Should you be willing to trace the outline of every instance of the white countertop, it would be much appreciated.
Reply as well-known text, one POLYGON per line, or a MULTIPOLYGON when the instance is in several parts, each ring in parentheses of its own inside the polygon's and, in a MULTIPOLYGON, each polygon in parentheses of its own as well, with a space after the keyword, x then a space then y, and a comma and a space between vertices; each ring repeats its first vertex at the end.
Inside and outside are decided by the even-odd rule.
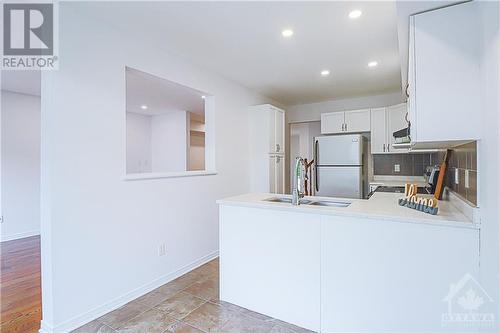
MULTIPOLYGON (((305 197, 304 199, 316 201, 342 201, 351 202, 350 206, 346 207, 319 206, 307 205, 303 204, 298 206, 294 206, 289 203, 270 202, 263 200, 275 197, 292 197, 289 195, 284 195, 265 193, 251 193, 218 200, 217 203, 221 205, 226 205, 272 209, 292 211, 315 214, 348 216, 375 219, 409 223, 418 223, 445 226, 478 229, 479 225, 473 222, 448 201, 439 201, 438 205, 439 209, 437 215, 432 215, 405 207, 399 206, 398 199, 404 196, 400 193, 383 193, 375 192, 369 200, 357 199, 334 198, 324 197, 305 197)), ((433 197, 429 195, 425 197, 433 197)))

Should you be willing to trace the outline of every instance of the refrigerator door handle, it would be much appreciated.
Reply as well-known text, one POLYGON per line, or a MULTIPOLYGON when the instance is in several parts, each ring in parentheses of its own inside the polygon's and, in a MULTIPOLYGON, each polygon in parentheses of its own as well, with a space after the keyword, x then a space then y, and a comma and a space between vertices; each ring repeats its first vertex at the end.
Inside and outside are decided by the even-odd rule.
POLYGON ((315 167, 314 171, 315 175, 315 186, 316 192, 319 191, 318 176, 318 146, 319 144, 318 140, 315 140, 314 157, 314 163, 315 167))

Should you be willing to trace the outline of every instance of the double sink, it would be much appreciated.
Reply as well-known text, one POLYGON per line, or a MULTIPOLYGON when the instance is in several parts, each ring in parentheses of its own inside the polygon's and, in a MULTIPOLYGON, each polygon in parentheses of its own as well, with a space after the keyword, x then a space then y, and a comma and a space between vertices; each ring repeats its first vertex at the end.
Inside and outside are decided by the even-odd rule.
MULTIPOLYGON (((300 205, 320 206, 327 207, 347 207, 351 204, 350 202, 330 200, 318 200, 318 201, 306 199, 300 199, 299 201, 300 205)), ((264 199, 263 201, 278 203, 287 203, 291 204, 292 200, 291 198, 283 197, 271 197, 273 198, 264 199)))

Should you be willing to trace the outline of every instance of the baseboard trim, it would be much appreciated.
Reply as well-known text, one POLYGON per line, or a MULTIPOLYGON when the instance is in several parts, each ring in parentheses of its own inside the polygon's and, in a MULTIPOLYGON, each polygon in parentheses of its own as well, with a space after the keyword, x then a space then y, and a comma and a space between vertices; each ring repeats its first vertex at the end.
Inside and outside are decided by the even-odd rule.
POLYGON ((1 235, 0 242, 4 242, 14 240, 40 235, 40 230, 31 230, 33 231, 29 231, 15 234, 9 235, 1 235))
POLYGON ((39 333, 52 333, 54 331, 52 327, 42 320, 41 323, 39 331, 39 333))
POLYGON ((80 315, 74 317, 56 326, 52 326, 42 321, 41 327, 38 333, 64 333, 69 332, 86 324, 96 319, 109 312, 114 310, 139 297, 177 278, 219 256, 219 252, 215 251, 171 273, 165 275, 151 282, 133 290, 113 300, 80 315))

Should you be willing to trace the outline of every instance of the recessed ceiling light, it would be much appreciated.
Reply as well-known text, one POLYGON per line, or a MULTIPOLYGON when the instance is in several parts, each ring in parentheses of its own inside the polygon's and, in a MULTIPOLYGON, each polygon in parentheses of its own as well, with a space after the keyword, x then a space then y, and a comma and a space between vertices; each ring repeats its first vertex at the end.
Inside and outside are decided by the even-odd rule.
POLYGON ((378 62, 376 61, 372 61, 368 63, 368 67, 376 67, 378 64, 378 62))
POLYGON ((360 10, 352 10, 349 14, 349 18, 354 19, 358 18, 362 15, 362 11, 360 10))
POLYGON ((147 105, 141 105, 141 109, 145 110, 149 108, 148 107, 147 105))
POLYGON ((286 29, 282 31, 282 36, 286 38, 288 38, 292 36, 293 36, 294 33, 293 30, 289 29, 286 29))
POLYGON ((201 98, 204 99, 207 97, 204 95, 202 95, 201 98))
POLYGON ((330 75, 330 71, 328 70, 322 70, 320 74, 322 75, 320 76, 326 76, 330 75))

